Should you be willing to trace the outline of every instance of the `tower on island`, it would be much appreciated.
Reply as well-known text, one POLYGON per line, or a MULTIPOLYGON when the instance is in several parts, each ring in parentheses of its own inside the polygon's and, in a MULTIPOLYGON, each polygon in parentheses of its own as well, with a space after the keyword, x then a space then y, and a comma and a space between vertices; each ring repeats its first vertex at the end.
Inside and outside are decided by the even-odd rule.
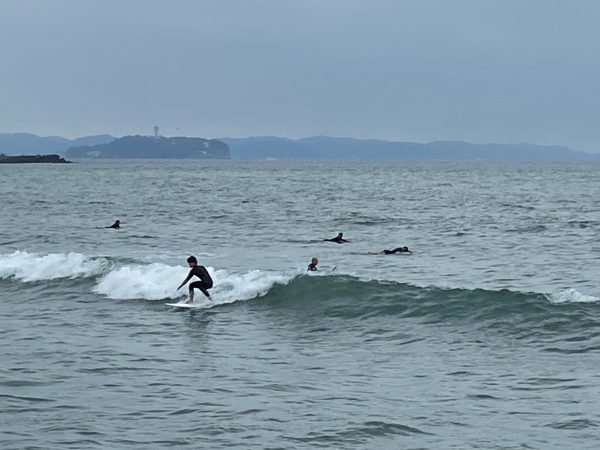
POLYGON ((154 138, 158 138, 159 136, 159 127, 156 125, 155 124, 153 131, 154 129, 154 138))

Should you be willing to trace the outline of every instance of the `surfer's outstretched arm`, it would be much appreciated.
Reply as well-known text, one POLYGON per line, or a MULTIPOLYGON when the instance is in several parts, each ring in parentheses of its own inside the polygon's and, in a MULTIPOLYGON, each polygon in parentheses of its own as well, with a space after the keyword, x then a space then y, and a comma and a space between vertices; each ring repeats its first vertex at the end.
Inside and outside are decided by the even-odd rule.
POLYGON ((177 290, 178 290, 186 284, 187 284, 189 280, 190 280, 193 275, 192 271, 190 271, 190 272, 187 276, 178 287, 177 290))

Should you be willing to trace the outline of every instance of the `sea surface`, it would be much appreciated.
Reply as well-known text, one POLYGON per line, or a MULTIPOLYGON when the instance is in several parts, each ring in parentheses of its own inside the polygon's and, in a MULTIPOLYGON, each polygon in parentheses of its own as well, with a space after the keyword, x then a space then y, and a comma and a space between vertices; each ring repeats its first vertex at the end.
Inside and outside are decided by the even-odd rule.
POLYGON ((600 440, 600 164, 445 162, 157 161, 88 161, 67 165, 0 165, 0 449, 314 449, 593 449, 600 440), (191 311, 164 305, 182 299, 187 289, 175 290, 188 271, 185 260, 194 254, 213 276, 212 300, 191 311), (378 256, 367 253, 407 245, 414 254, 378 256), (343 245, 322 241, 340 232, 351 242, 343 245), (311 256, 319 257, 319 272, 305 272, 311 256), (104 228, 120 218, 122 229, 104 228))

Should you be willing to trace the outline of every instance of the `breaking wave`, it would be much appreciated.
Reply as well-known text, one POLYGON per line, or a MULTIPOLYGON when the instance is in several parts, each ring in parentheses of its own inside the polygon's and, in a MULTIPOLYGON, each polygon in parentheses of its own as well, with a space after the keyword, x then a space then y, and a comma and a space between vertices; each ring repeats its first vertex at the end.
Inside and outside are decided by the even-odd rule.
MULTIPOLYGON (((160 263, 154 263, 149 265, 136 265, 120 267, 112 270, 102 277, 94 288, 94 292, 113 299, 145 299, 149 300, 172 299, 177 299, 187 295, 187 287, 183 287, 179 292, 175 289, 187 274, 190 268, 179 266, 171 266, 160 263)), ((264 295, 277 283, 284 284, 290 281, 294 275, 290 275, 254 270, 239 274, 207 267, 208 271, 213 279, 215 287, 210 290, 212 304, 221 304, 250 299, 264 295)), ((197 297, 202 299, 202 294, 196 290, 197 297)))
POLYGON ((91 258, 80 253, 54 254, 41 255, 24 251, 16 251, 11 254, 0 255, 0 279, 13 278, 25 282, 29 282, 58 279, 63 278, 84 278, 94 276, 103 272, 109 265, 108 259, 102 258, 91 258))

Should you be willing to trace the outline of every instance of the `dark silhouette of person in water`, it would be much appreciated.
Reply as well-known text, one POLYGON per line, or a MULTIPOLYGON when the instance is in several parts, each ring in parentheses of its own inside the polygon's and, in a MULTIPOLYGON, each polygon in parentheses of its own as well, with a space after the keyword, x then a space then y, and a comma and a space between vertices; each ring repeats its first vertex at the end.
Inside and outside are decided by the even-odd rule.
POLYGON ((324 239, 324 241, 335 242, 341 244, 351 242, 343 238, 343 234, 341 231, 336 237, 329 239, 324 239))
POLYGON ((389 255, 399 253, 406 253, 410 254, 414 253, 405 246, 402 247, 398 247, 392 250, 389 250, 385 249, 380 252, 376 252, 370 253, 368 254, 375 255, 389 255))
POLYGON ((317 257, 312 257, 311 260, 310 264, 308 266, 307 271, 317 271, 318 259, 317 257))
POLYGON ((109 228, 118 229, 120 228, 120 220, 117 219, 111 226, 105 228, 109 228))
POLYGON ((209 289, 213 287, 213 281, 209 273, 203 265, 198 265, 196 257, 190 256, 187 260, 188 264, 191 269, 187 276, 179 286, 177 290, 184 286, 194 275, 201 279, 189 284, 189 300, 185 303, 193 303, 194 295, 194 289, 199 289, 204 295, 210 299, 209 289))

